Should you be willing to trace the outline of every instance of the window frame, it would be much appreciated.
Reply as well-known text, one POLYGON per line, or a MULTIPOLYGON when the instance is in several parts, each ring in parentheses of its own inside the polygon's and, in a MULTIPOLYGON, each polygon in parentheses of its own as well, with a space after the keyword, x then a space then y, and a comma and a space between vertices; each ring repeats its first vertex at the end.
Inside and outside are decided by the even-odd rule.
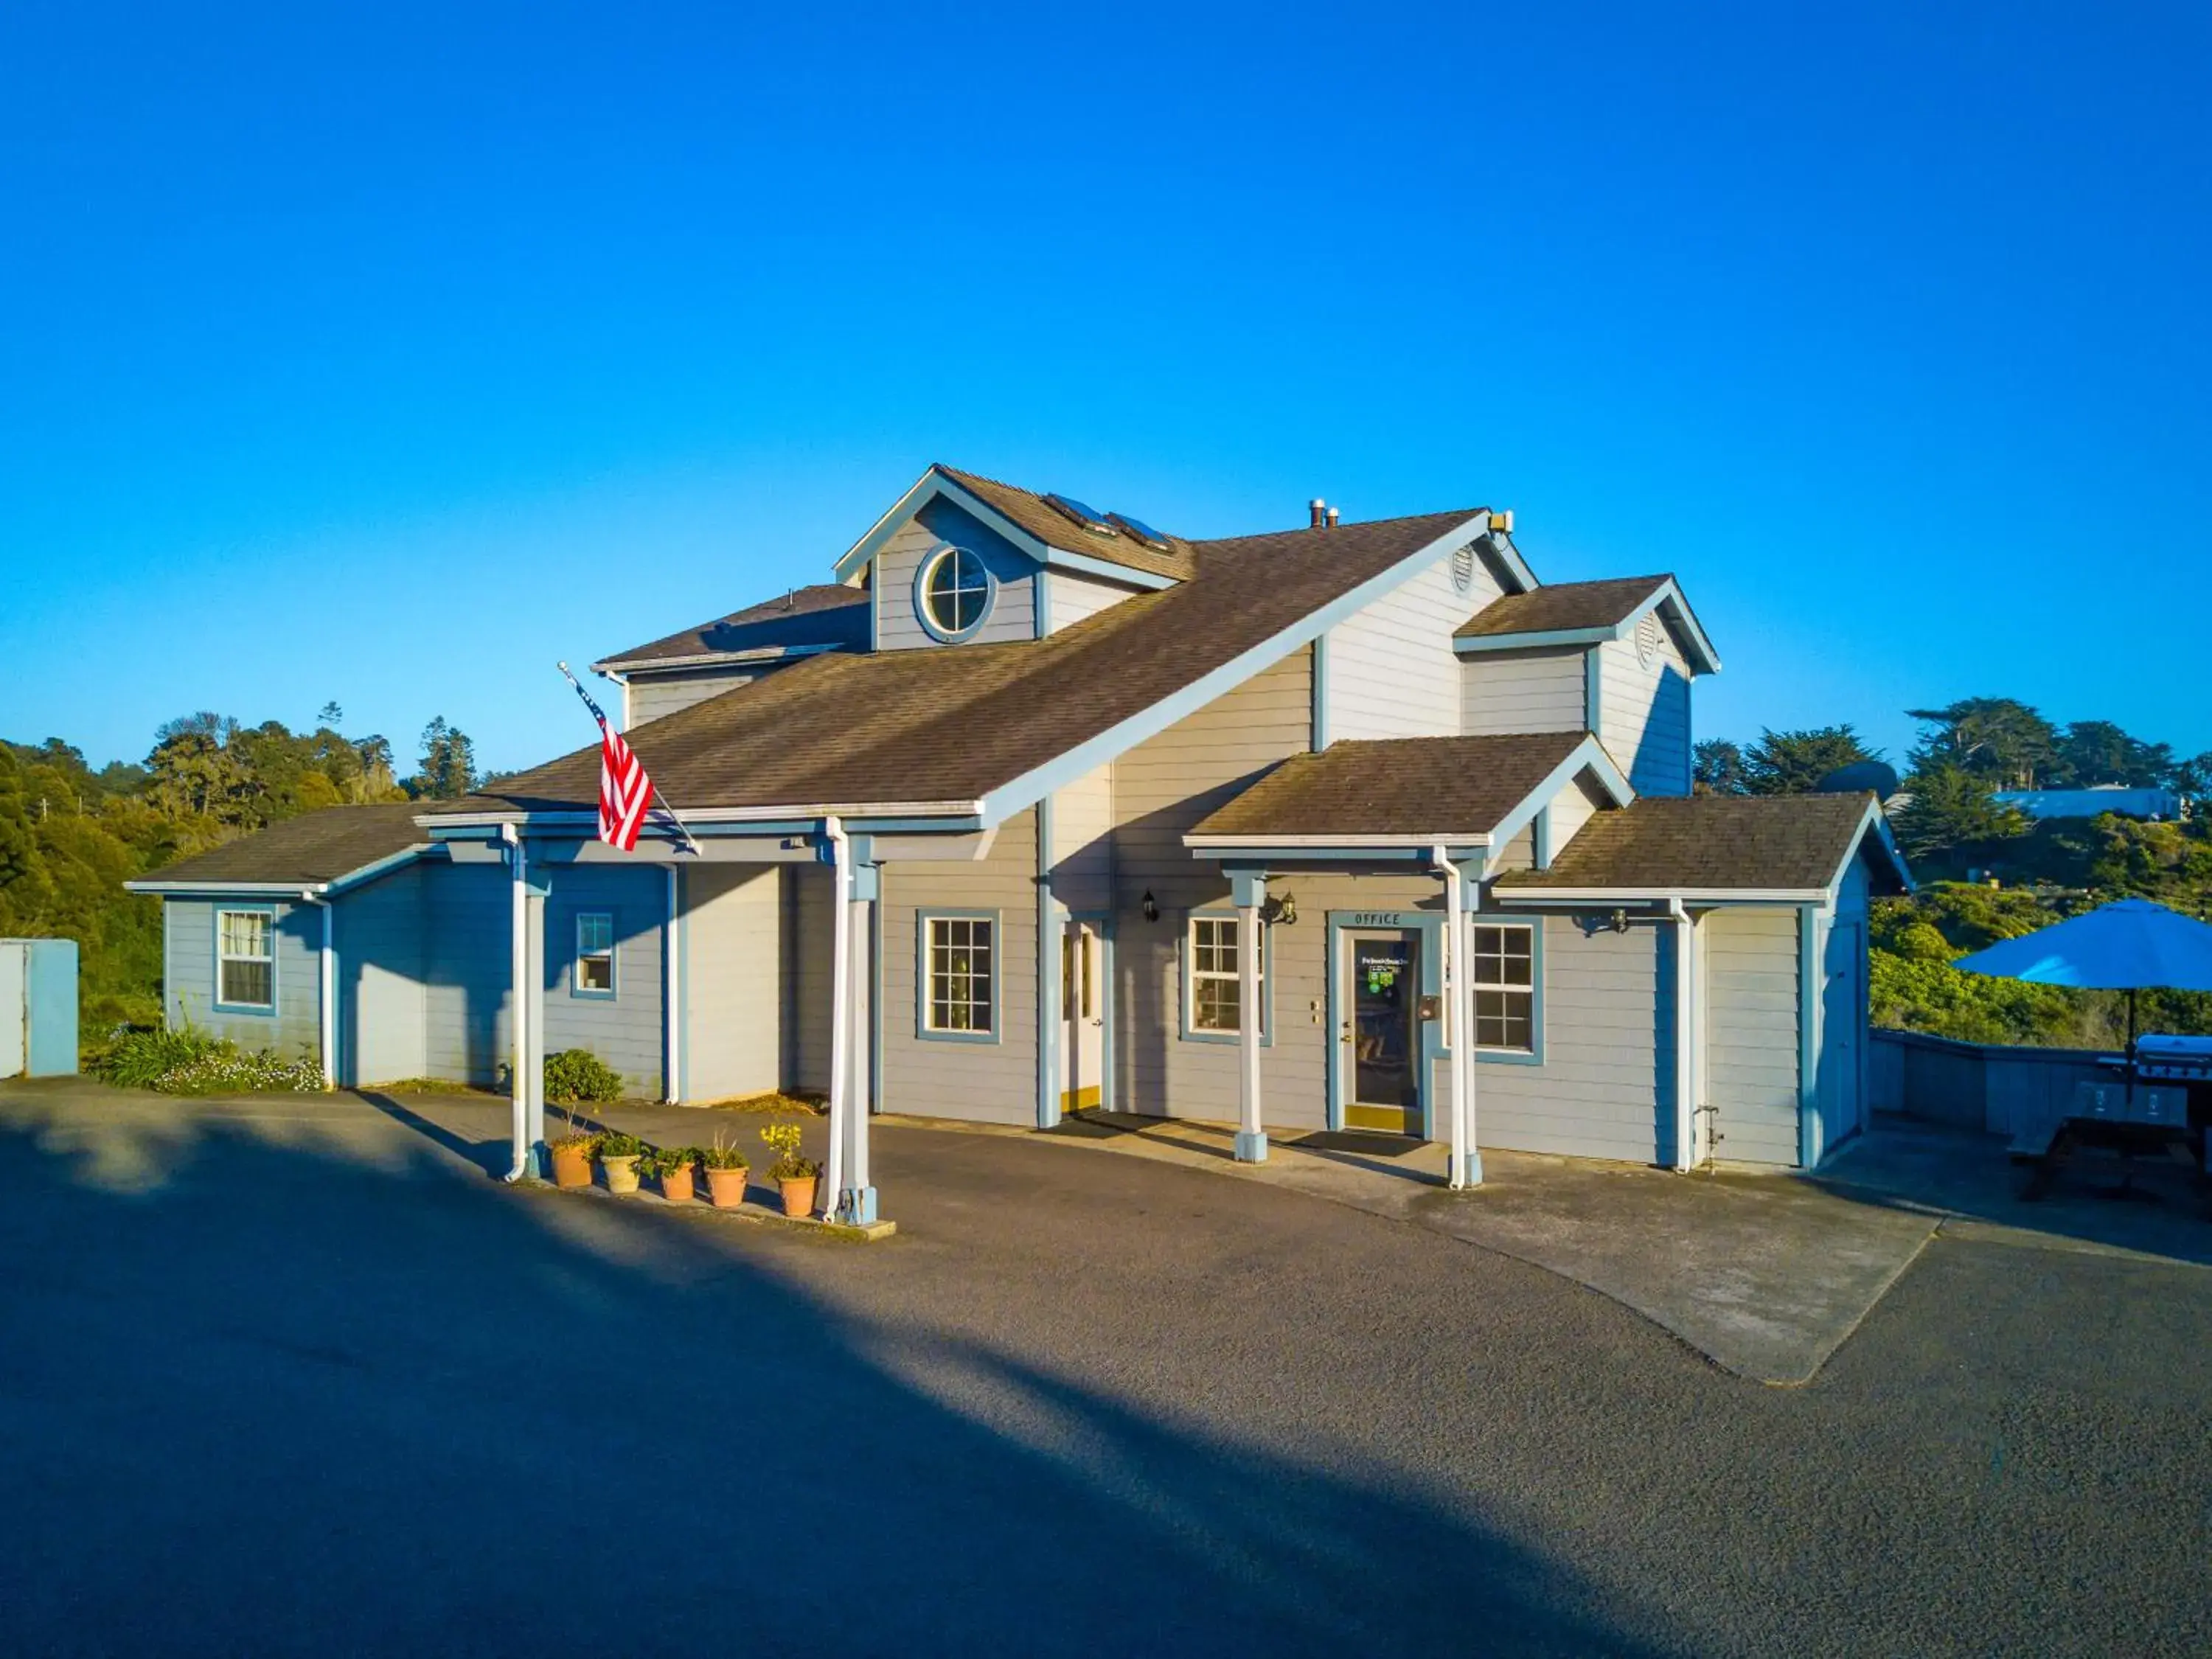
POLYGON ((1005 935, 1000 910, 933 908, 916 911, 915 1028, 917 1038, 923 1041, 994 1045, 1003 1042, 1003 994, 1005 935), (988 1030, 939 1027, 934 1024, 932 942, 934 924, 952 921, 981 922, 989 927, 988 1030))
POLYGON ((1475 1039, 1481 1022, 1477 1018, 1468 1037, 1478 1062, 1541 1065, 1544 1054, 1544 958, 1545 926, 1541 919, 1509 920, 1479 913, 1468 917, 1471 948, 1476 936, 1482 929, 1516 930, 1528 936, 1530 976, 1528 985, 1486 981, 1476 976, 1482 951, 1470 948, 1470 1009, 1477 995, 1484 991, 1527 995, 1528 999, 1529 1045, 1526 1048, 1485 1044, 1475 1039))
POLYGON ((918 566, 913 586, 913 599, 916 617, 927 635, 942 643, 957 643, 971 639, 993 618, 999 597, 1000 582, 981 552, 949 542, 939 542, 928 550, 918 566), (964 628, 948 628, 935 616, 932 605, 931 586, 935 574, 948 559, 971 558, 982 579, 982 602, 975 620, 964 628))
POLYGON ((223 903, 214 907, 211 946, 215 968, 211 1004, 216 1012, 273 1018, 278 1003, 277 908, 274 903, 251 904, 223 903), (225 963, 234 962, 265 963, 268 969, 268 1000, 264 1003, 232 1001, 225 996, 225 963), (232 915, 256 915, 264 923, 265 957, 246 957, 227 952, 224 947, 224 919, 232 915))
MULTIPOLYGON (((1195 966, 1196 935, 1200 921, 1237 923, 1239 913, 1232 907, 1200 907, 1186 912, 1178 945, 1180 1033, 1182 1041, 1242 1045, 1242 1009, 1239 1027, 1234 1030, 1200 1027, 1195 1021, 1197 981, 1201 978, 1229 977, 1211 972, 1201 975, 1195 966)), ((1262 1047, 1273 1046, 1276 1024, 1273 994, 1274 975, 1269 972, 1273 951, 1268 924, 1263 920, 1260 923, 1259 1003, 1260 1041, 1262 1047)))
POLYGON ((611 1002, 618 999, 620 977, 619 942, 615 914, 611 909, 577 910, 573 919, 572 933, 574 946, 570 967, 570 993, 573 998, 611 1002), (587 957, 604 955, 607 961, 607 988, 587 987, 584 982, 583 965, 587 957), (606 926, 606 943, 604 950, 586 951, 583 934, 586 921, 604 921, 606 926))

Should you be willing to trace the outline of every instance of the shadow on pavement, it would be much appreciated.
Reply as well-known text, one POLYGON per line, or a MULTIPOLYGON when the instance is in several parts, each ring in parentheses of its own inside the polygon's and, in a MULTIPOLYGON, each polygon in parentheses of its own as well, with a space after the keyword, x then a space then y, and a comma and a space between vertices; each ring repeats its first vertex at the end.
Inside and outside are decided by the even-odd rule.
POLYGON ((1950 1216, 2048 1240, 2126 1250, 2212 1266, 2212 1228, 2203 1186, 2191 1169, 2177 1164, 2133 1159, 2126 1173, 2133 1189, 2130 1202, 2112 1200, 2124 1173, 2118 1162, 2089 1156, 2069 1162, 2043 1198, 2024 1200, 2029 1170, 2013 1162, 2002 1139, 1898 1118, 1882 1117, 1874 1130, 1847 1145, 1809 1182, 1839 1198, 1950 1216))
MULTIPOLYGON (((1580 1583, 1516 1541, 1387 1477, 1312 1464, 1211 1439, 966 1336, 860 1319, 803 1289, 796 1267, 824 1246, 461 1180, 444 1152, 381 1137, 357 1156, 302 1127, 288 1142, 216 1116, 158 1143, 159 1166, 121 1188, 86 1140, 21 1111, 0 1124, 0 1238, 9 1258, 0 1358, 0 1595, 14 1650, 760 1651, 1078 1653, 1638 1650, 1580 1583)), ((385 1096, 372 1105, 482 1168, 487 1151, 385 1096)))

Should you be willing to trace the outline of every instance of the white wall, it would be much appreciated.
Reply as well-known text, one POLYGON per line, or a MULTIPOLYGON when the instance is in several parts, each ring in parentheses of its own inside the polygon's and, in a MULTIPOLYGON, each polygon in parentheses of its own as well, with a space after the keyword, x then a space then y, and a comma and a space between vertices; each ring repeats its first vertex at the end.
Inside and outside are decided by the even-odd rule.
POLYGON ((1705 950, 1707 1058, 1705 1085, 1717 1139, 1712 1155, 1721 1161, 1794 1166, 1799 1162, 1799 920, 1796 908, 1715 909, 1705 922, 1700 940, 1705 950))
POLYGON ((964 644, 1033 639, 1037 633, 1033 561, 972 516, 941 500, 926 505, 915 520, 893 534, 876 556, 873 568, 878 649, 945 648, 924 627, 918 614, 915 580, 929 552, 943 541, 975 551, 999 584, 993 607, 984 624, 964 644))
POLYGON ((1601 740, 1638 794, 1680 796, 1690 793, 1692 751, 1691 682, 1687 662, 1670 629, 1658 625, 1653 662, 1647 668, 1641 660, 1636 639, 1607 642, 1599 647, 1601 658, 1601 740))
POLYGON ((682 1091, 686 1102, 714 1102, 774 1092, 782 1085, 782 901, 779 866, 730 864, 691 866, 682 872, 682 965, 686 1036, 682 1091))
POLYGON ((1462 594, 1452 581, 1452 559, 1447 555, 1329 630, 1326 647, 1326 714, 1328 741, 1460 734, 1462 730, 1461 665, 1453 648, 1453 635, 1461 624, 1498 596, 1496 583, 1481 561, 1476 559, 1472 588, 1462 594))
POLYGON ((1577 649, 1475 654, 1461 659, 1459 684, 1462 729, 1468 735, 1587 730, 1585 651, 1577 649))

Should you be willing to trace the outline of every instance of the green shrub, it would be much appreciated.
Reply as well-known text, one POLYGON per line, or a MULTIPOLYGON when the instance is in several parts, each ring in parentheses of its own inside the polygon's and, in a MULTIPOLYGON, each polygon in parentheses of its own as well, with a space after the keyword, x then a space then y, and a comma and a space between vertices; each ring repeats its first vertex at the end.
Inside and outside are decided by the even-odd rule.
POLYGON ((602 1161, 611 1158, 643 1157, 649 1150, 646 1143, 635 1135, 622 1132, 610 1132, 600 1136, 596 1154, 602 1161))
POLYGON ((120 1033, 94 1064, 94 1074, 111 1084, 179 1095, 199 1095, 258 1091, 319 1092, 325 1086, 319 1061, 307 1054, 288 1061, 270 1052, 244 1053, 232 1042, 188 1022, 175 1030, 136 1029, 120 1033))
POLYGON ((546 1054, 544 1063, 544 1085, 546 1099, 556 1102, 608 1102, 621 1099, 623 1085, 621 1076, 586 1049, 573 1048, 546 1054))

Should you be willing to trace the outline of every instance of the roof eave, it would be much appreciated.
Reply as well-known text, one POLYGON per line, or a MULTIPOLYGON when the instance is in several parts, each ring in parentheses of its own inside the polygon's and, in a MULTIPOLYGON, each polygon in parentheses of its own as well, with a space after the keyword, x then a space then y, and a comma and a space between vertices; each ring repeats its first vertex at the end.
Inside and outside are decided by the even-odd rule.
POLYGON ((612 658, 592 664, 592 671, 621 683, 627 677, 639 673, 723 665, 739 666, 762 662, 773 662, 807 657, 848 648, 843 642, 824 642, 782 647, 767 647, 730 652, 713 652, 668 658, 612 658))

